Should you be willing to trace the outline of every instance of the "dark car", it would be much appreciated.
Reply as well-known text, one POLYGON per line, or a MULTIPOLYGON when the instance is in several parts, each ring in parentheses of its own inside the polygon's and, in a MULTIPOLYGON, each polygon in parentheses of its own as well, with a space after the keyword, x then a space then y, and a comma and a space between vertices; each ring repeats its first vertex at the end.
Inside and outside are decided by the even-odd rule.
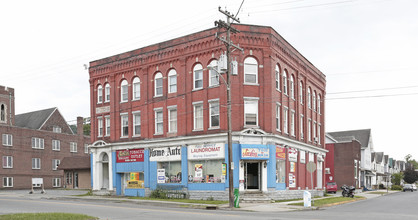
POLYGON ((403 192, 408 191, 409 191, 413 192, 414 190, 412 184, 404 184, 403 188, 403 192))
POLYGON ((327 193, 336 193, 338 189, 336 182, 328 182, 326 185, 326 189, 327 193))

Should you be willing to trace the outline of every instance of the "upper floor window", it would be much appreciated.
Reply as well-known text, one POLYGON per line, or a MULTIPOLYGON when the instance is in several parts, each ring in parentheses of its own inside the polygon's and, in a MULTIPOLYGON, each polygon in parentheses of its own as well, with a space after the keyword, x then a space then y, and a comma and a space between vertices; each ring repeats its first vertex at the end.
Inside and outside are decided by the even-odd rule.
POLYGON ((98 85, 97 90, 97 98, 98 96, 97 101, 97 103, 102 103, 103 99, 103 90, 102 85, 98 85))
POLYGON ((293 110, 291 110, 290 121, 290 134, 293 136, 295 136, 295 111, 293 110))
POLYGON ((278 103, 276 106, 276 130, 280 131, 281 129, 281 105, 278 103))
POLYGON ((5 146, 13 146, 13 136, 10 134, 3 134, 2 137, 2 144, 5 146))
POLYGON ((244 61, 244 83, 257 84, 258 82, 258 62, 252 57, 247 57, 244 61))
POLYGON ((37 138, 33 137, 32 140, 32 148, 37 149, 44 149, 44 139, 40 138, 37 138))
POLYGON ((312 134, 311 133, 312 123, 311 119, 308 119, 307 131, 308 135, 308 141, 312 141, 312 134))
POLYGON ((177 132, 177 107, 175 106, 170 106, 172 107, 168 107, 168 122, 169 120, 168 127, 168 131, 172 133, 177 132))
POLYGON ((168 74, 168 93, 176 93, 177 91, 177 73, 175 69, 171 69, 168 74))
POLYGON ((77 143, 75 142, 70 142, 70 152, 76 153, 77 151, 77 143))
POLYGON ((60 160, 58 159, 53 159, 52 162, 52 170, 57 170, 57 169, 60 164, 60 160))
POLYGON ((105 116, 105 136, 110 136, 110 116, 105 116))
POLYGON ((155 134, 163 134, 163 112, 162 108, 159 108, 154 110, 155 116, 155 134))
POLYGON ((3 156, 3 168, 13 168, 13 157, 11 156, 3 156))
POLYGON ((312 109, 311 108, 311 90, 309 86, 308 91, 307 97, 308 101, 307 99, 308 104, 308 108, 312 109))
POLYGON ((127 80, 123 80, 121 83, 120 92, 121 90, 121 102, 127 102, 128 100, 128 82, 127 80))
POLYGON ((159 72, 155 74, 154 81, 154 95, 155 97, 162 96, 163 94, 163 77, 161 72, 159 72))
POLYGON ((139 100, 140 98, 140 81, 139 77, 135 77, 133 80, 132 84, 133 84, 132 89, 133 95, 132 93, 133 97, 133 100, 139 100))
POLYGON ((210 119, 209 117, 210 123, 209 121, 211 129, 212 128, 216 128, 220 126, 219 120, 220 122, 219 107, 219 102, 218 100, 214 100, 209 102, 209 109, 210 119))
POLYGON ((136 136, 140 136, 141 134, 141 114, 138 110, 138 112, 134 112, 132 113, 133 115, 133 135, 136 136))
POLYGON ((53 126, 53 132, 56 133, 61 133, 62 131, 61 127, 57 126, 53 126))
POLYGON ((32 158, 32 169, 41 169, 41 159, 39 158, 32 158))
POLYGON ((203 68, 201 64, 196 64, 193 69, 193 75, 194 85, 193 89, 195 90, 198 89, 202 89, 203 87, 203 68))
POLYGON ((197 102, 199 103, 194 103, 194 130, 203 130, 203 103, 201 102, 197 102))
POLYGON ((312 99, 312 105, 314 106, 312 106, 315 112, 316 110, 316 91, 314 91, 312 97, 313 101, 312 99))
POLYGON ((304 116, 302 115, 300 115, 300 138, 303 139, 304 139, 304 116))
POLYGON ((89 145, 88 144, 84 144, 84 153, 89 154, 89 145))
POLYGON ((244 100, 244 126, 257 126, 258 124, 258 98, 248 98, 244 100))
POLYGON ((105 102, 109 102, 110 100, 110 85, 108 82, 105 86, 105 102))
POLYGON ((209 65, 211 68, 209 70, 209 86, 215 86, 219 85, 219 78, 218 74, 220 74, 217 72, 218 66, 218 61, 216 60, 212 60, 209 65))
POLYGON ((300 104, 303 104, 303 95, 304 97, 303 93, 304 95, 303 90, 303 85, 302 81, 300 81, 299 86, 299 98, 300 104))
POLYGON ((318 94, 317 101, 317 110, 318 114, 321 114, 321 96, 322 95, 318 94))
POLYGON ((288 134, 288 121, 289 123, 288 117, 289 119, 288 112, 288 107, 284 107, 284 112, 283 123, 283 127, 284 133, 288 134))
POLYGON ((287 72, 286 68, 283 72, 282 76, 283 82, 283 90, 284 94, 288 95, 288 88, 287 84, 288 86, 287 77, 287 72))
POLYGON ((98 118, 98 124, 97 122, 98 128, 98 137, 102 137, 103 135, 103 118, 101 117, 98 118))
POLYGON ((277 64, 275 67, 275 82, 276 90, 279 90, 280 92, 280 77, 281 79, 280 74, 280 68, 277 64))
POLYGON ((121 114, 121 137, 128 137, 129 133, 129 125, 128 116, 125 112, 124 114, 121 114))
POLYGON ((292 74, 290 77, 290 87, 289 85, 290 89, 290 95, 292 99, 295 99, 295 91, 294 86, 295 88, 294 83, 294 78, 292 74))
POLYGON ((52 140, 52 150, 56 151, 60 151, 60 140, 52 140))
POLYGON ((6 105, 2 104, 0 106, 0 122, 5 122, 6 120, 6 111, 5 106, 6 105))

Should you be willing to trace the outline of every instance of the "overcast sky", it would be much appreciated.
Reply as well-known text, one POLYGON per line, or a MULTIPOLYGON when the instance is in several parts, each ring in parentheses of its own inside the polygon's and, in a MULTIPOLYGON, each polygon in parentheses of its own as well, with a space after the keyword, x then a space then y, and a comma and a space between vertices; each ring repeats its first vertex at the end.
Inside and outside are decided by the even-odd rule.
MULTIPOLYGON (((418 148, 415 137, 418 133, 418 74, 417 70, 418 32, 418 0, 245 0, 239 15, 241 23, 268 26, 272 27, 327 76, 326 110, 326 132, 371 128, 375 151, 382 151, 396 159, 404 159, 404 155, 411 154, 418 159, 418 148)), ((57 107, 69 123, 73 123, 77 116, 90 117, 88 72, 83 66, 92 61, 214 27, 214 21, 226 18, 216 9, 220 6, 236 14, 242 0, 180 1, 115 1, 97 0, 49 1, 41 0, 33 1, 18 0, 0 2, 0 85, 15 88, 16 114, 57 107)))

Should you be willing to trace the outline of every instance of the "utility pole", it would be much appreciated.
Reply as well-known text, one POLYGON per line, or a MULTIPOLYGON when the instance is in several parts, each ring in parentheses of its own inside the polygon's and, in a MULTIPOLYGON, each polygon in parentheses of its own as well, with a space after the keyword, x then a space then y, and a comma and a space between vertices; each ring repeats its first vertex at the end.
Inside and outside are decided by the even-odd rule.
POLYGON ((232 15, 227 11, 221 10, 221 6, 217 9, 227 17, 227 23, 221 20, 215 21, 215 25, 219 28, 225 28, 227 32, 225 37, 219 37, 217 32, 216 37, 224 43, 226 47, 227 67, 226 71, 227 77, 226 88, 227 86, 227 121, 228 127, 227 125, 228 131, 228 160, 229 182, 229 207, 232 208, 234 207, 234 197, 233 190, 234 192, 233 181, 233 169, 234 163, 233 165, 232 146, 232 133, 231 110, 231 60, 230 56, 231 50, 231 46, 242 51, 244 50, 238 46, 237 46, 232 43, 230 38, 231 32, 238 33, 239 31, 231 26, 231 20, 239 23, 241 21, 232 15))

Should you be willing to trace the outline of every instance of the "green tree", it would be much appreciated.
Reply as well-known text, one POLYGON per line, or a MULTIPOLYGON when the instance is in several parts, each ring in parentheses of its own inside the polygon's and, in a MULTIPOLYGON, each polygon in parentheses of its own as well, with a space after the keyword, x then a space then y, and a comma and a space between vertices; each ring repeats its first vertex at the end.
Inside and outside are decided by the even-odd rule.
POLYGON ((84 135, 89 136, 90 136, 91 129, 91 125, 89 124, 84 124, 83 127, 83 131, 84 135))
POLYGON ((399 172, 399 173, 392 174, 392 183, 395 185, 399 185, 401 184, 401 180, 404 178, 403 173, 399 172))
POLYGON ((418 179, 418 175, 416 171, 414 169, 408 168, 404 173, 404 178, 403 178, 406 183, 413 183, 417 181, 418 179))

